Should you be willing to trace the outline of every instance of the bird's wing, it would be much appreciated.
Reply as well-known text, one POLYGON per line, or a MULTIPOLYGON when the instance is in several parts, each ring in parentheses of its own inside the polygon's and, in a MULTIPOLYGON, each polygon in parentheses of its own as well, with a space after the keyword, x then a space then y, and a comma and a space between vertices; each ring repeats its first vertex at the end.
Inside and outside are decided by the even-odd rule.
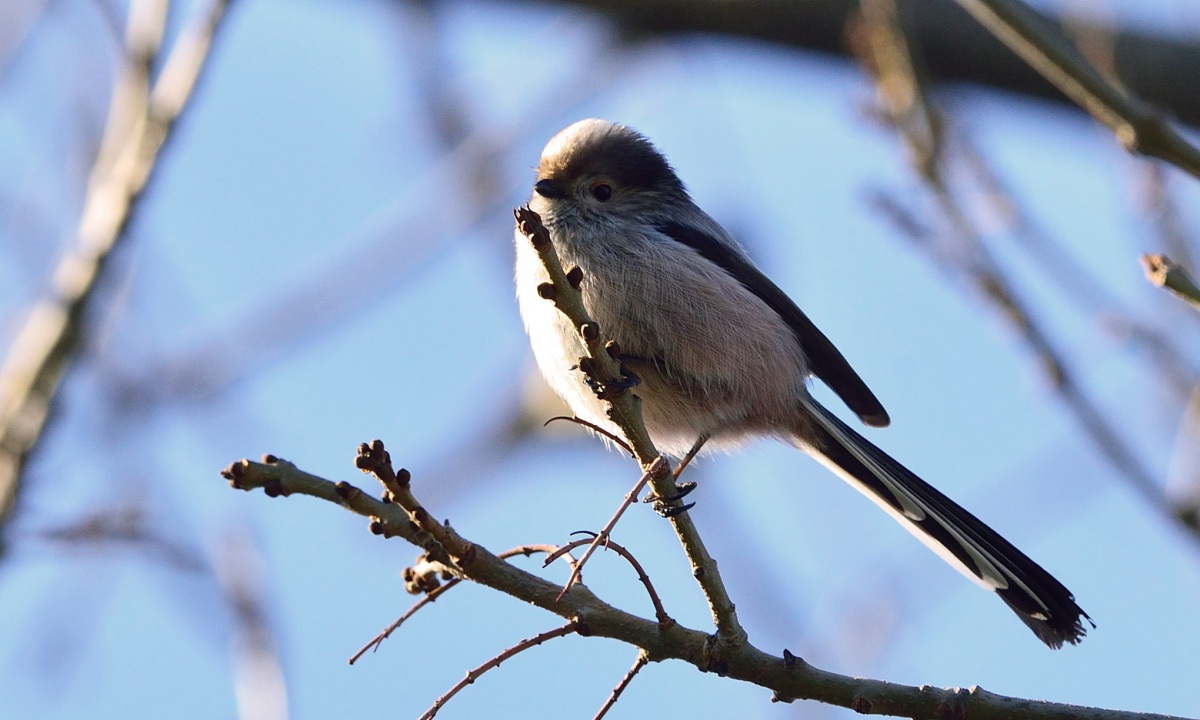
POLYGON ((836 393, 865 424, 876 427, 886 427, 891 421, 881 403, 840 352, 787 295, 747 259, 700 228, 673 222, 658 224, 656 229, 675 241, 692 248, 702 256, 722 269, 779 314, 793 331, 808 361, 809 369, 836 393))

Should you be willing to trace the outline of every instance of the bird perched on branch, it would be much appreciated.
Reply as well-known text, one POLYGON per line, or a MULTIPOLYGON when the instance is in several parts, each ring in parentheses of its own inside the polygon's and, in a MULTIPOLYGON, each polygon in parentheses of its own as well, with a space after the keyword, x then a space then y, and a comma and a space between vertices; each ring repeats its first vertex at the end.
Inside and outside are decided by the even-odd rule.
MULTIPOLYGON (((552 137, 542 153, 530 207, 541 216, 564 267, 582 270, 581 291, 586 308, 605 336, 618 342, 622 364, 638 382, 633 392, 640 397, 646 429, 660 451, 688 459, 703 447, 730 447, 759 436, 774 436, 809 453, 875 502, 958 571, 997 594, 1042 641, 1052 648, 1082 640, 1086 615, 1064 585, 993 530, 885 453, 817 402, 807 388, 813 375, 829 386, 866 425, 882 428, 891 422, 884 407, 833 344, 789 297, 757 268, 740 245, 693 201, 668 161, 644 136, 625 126, 591 118, 573 124, 552 137)), ((549 278, 535 251, 518 230, 516 280, 520 308, 538 364, 547 381, 579 417, 619 436, 620 431, 606 416, 606 403, 588 386, 579 361, 586 351, 571 321, 537 293, 549 278)))

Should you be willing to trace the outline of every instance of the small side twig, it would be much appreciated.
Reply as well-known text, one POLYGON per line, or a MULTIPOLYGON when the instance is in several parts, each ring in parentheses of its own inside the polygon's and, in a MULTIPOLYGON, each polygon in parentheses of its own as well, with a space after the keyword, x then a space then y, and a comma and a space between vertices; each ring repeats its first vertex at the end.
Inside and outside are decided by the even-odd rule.
POLYGON ((424 595, 386 628, 352 655, 348 660, 348 664, 352 665, 365 654, 369 651, 376 652, 386 639, 418 611, 425 606, 432 603, 448 591, 462 582, 462 578, 453 578, 424 595))
POLYGON ((431 720, 450 699, 468 685, 472 684, 484 673, 499 666, 502 662, 526 650, 552 639, 565 636, 579 631, 580 627, 577 621, 573 620, 558 628, 544 632, 520 642, 505 650, 473 670, 467 672, 466 676, 449 690, 437 699, 431 707, 421 716, 419 720, 431 720))
MULTIPOLYGON (((386 628, 349 658, 348 664, 352 665, 368 651, 376 652, 384 641, 419 610, 425 606, 434 602, 449 590, 462 582, 462 578, 451 578, 441 585, 429 591, 386 628)), ((577 563, 569 553, 571 547, 559 548, 549 545, 523 545, 497 554, 498 558, 505 559, 519 555, 529 556, 536 552, 542 552, 554 555, 554 558, 565 557, 572 567, 577 563)))
MULTIPOLYGON (((600 544, 607 542, 613 529, 628 507, 637 502, 637 498, 641 491, 655 474, 669 474, 669 463, 660 455, 651 465, 627 494, 614 514, 601 530, 595 535, 585 553, 575 565, 559 596, 560 600, 578 579, 584 565, 600 544)), ((554 559, 553 555, 545 561, 547 565, 554 559)))
POLYGON ((636 459, 636 454, 626 441, 609 431, 581 418, 573 416, 554 416, 544 422, 543 427, 547 426, 551 423, 557 421, 568 421, 588 428, 608 439, 629 453, 631 457, 636 459))
POLYGON ((1172 261, 1163 254, 1145 254, 1140 257, 1143 269, 1149 281, 1156 286, 1161 287, 1187 302, 1195 309, 1200 311, 1200 288, 1186 269, 1172 261))
MULTIPOLYGON (((469 559, 472 555, 472 547, 444 524, 437 521, 413 496, 408 485, 412 475, 402 467, 398 472, 393 469, 390 456, 381 440, 376 439, 369 443, 360 444, 355 462, 359 469, 376 477, 387 492, 389 499, 407 512, 413 525, 421 531, 427 534, 448 557, 439 556, 434 558, 452 568, 457 567, 457 563, 450 558, 469 559)), ((429 547, 423 544, 428 552, 429 547)))
MULTIPOLYGON (((667 614, 660 598, 644 569, 629 550, 609 538, 605 538, 604 543, 605 549, 611 549, 626 560, 633 568, 644 586, 655 609, 656 618, 661 626, 670 627, 675 621, 667 614)), ((600 534, 588 532, 593 537, 574 541, 550 554, 546 561, 547 565, 554 559, 580 546, 589 545, 589 550, 597 546, 595 540, 600 538, 600 534)), ((582 559, 578 562, 582 564, 582 559)))
POLYGON ((604 704, 592 719, 595 720, 601 720, 614 705, 626 688, 641 669, 647 665, 649 661, 644 652, 639 653, 633 665, 614 689, 604 704))

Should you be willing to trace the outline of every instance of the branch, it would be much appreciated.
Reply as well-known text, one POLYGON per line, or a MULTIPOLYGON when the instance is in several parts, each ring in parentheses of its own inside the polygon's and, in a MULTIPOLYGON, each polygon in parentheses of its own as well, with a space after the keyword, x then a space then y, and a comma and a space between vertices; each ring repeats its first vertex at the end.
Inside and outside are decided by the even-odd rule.
MULTIPOLYGON (((555 601, 561 587, 510 564, 446 527, 455 547, 469 548, 468 556, 452 558, 462 576, 572 621, 579 635, 611 638, 640 648, 651 663, 669 659, 684 661, 705 672, 715 672, 772 690, 777 701, 809 699, 870 714, 916 718, 994 720, 1020 717, 1035 720, 1183 720, 1172 716, 1107 710, 996 695, 978 687, 948 689, 911 686, 841 675, 814 667, 785 650, 782 658, 767 654, 747 642, 729 647, 716 661, 710 635, 675 623, 668 626, 627 613, 600 600, 585 586, 577 585, 560 601, 555 601)), ((413 542, 419 534, 412 526, 408 511, 396 504, 379 501, 345 482, 334 483, 301 470, 292 464, 266 455, 267 462, 238 461, 221 472, 234 488, 245 490, 262 489, 270 496, 309 495, 334 503, 372 520, 370 527, 373 533, 399 536, 413 542)))
POLYGON ((1138 98, 1125 92, 1088 62, 1071 43, 1020 0, 956 0, 959 4, 997 37, 1072 100, 1115 133, 1118 142, 1129 151, 1155 157, 1177 166, 1200 179, 1200 151, 1192 145, 1165 120, 1163 116, 1138 98))
MULTIPOLYGON (((604 389, 605 398, 610 404, 610 417, 621 429, 649 481, 655 495, 664 499, 668 508, 685 509, 678 499, 679 493, 667 463, 658 463, 659 455, 648 435, 641 416, 640 400, 617 384, 623 373, 615 357, 620 353, 614 342, 604 342, 601 328, 588 316, 579 287, 583 273, 577 268, 564 271, 549 235, 537 214, 526 206, 515 210, 518 228, 530 241, 544 264, 551 283, 539 287, 539 294, 556 305, 571 321, 584 342, 588 356, 580 361, 581 368, 589 364, 589 373, 604 389)), ((746 642, 746 633, 739 623, 734 605, 723 583, 716 562, 709 554, 690 516, 685 512, 675 512, 668 517, 692 565, 692 571, 708 602, 717 631, 716 636, 721 649, 738 646, 746 642)))
POLYGON ((211 42, 229 1, 213 0, 205 14, 176 43, 157 81, 151 87, 150 70, 158 53, 165 17, 165 5, 155 0, 143 0, 131 6, 126 36, 127 60, 119 70, 104 137, 92 171, 77 234, 77 247, 63 258, 54 274, 52 293, 37 304, 18 333, 0 369, 0 527, 8 521, 16 505, 23 467, 38 443, 63 378, 82 345, 85 316, 113 250, 125 238, 144 191, 158 165, 158 156, 183 110, 206 63, 211 42))
MULTIPOLYGON (((586 8, 608 16, 633 36, 699 33, 749 39, 843 57, 849 55, 843 38, 846 25, 859 6, 858 0, 556 0, 557 4, 586 8)), ((1075 109, 1062 93, 975 21, 952 0, 915 0, 903 3, 905 22, 919 45, 927 49, 928 70, 932 81, 950 83, 973 83, 1034 98, 1066 104, 1075 109)), ((1082 35, 1112 34, 1116 71, 1131 92, 1154 103, 1189 125, 1200 125, 1200 93, 1195 92, 1194 68, 1200 67, 1200 44, 1186 38, 1141 32, 1132 27, 1100 29, 1104 22, 1072 21, 1070 26, 1082 35)), ((1065 33, 1064 24, 1033 9, 1042 23, 1056 33, 1065 33)))

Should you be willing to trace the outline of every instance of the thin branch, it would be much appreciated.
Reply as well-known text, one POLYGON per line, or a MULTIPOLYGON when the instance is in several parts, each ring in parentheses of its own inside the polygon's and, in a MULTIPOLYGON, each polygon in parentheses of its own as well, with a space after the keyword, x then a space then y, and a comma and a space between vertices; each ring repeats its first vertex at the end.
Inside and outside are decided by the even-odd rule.
MULTIPOLYGON (((660 456, 653 461, 651 465, 624 497, 622 502, 614 514, 599 532, 595 533, 583 556, 573 568, 571 574, 566 582, 560 595, 566 593, 578 579, 583 567, 599 545, 603 544, 608 542, 612 530, 627 509, 636 502, 639 494, 655 473, 660 474, 669 469, 669 464, 664 457, 660 456)), ((546 564, 550 563, 555 556, 547 558, 546 564)))
POLYGON ((398 473, 393 470, 389 454, 380 439, 359 445, 356 464, 359 469, 375 476, 387 490, 390 501, 398 505, 408 513, 410 523, 422 537, 421 545, 434 560, 456 571, 455 558, 470 557, 472 547, 455 534, 449 527, 437 522, 413 496, 409 487, 410 473, 402 468, 398 473))
POLYGON ((452 578, 445 583, 425 594, 386 628, 363 646, 348 659, 348 664, 352 665, 365 654, 369 651, 376 652, 385 640, 395 631, 418 611, 425 606, 432 603, 452 588, 464 581, 460 578, 452 578))
POLYGON ((1140 257, 1143 269, 1149 281, 1156 286, 1164 288, 1181 299, 1187 302, 1195 309, 1200 311, 1200 290, 1195 281, 1185 268, 1176 264, 1163 254, 1145 254, 1140 257))
MULTIPOLYGON (((497 557, 446 528, 458 540, 450 545, 470 548, 470 557, 454 558, 464 577, 572 621, 581 636, 607 637, 641 648, 650 662, 679 659, 707 672, 716 672, 772 690, 780 701, 811 699, 868 714, 921 718, 970 718, 985 720, 1019 717, 1036 720, 1182 720, 1169 716, 1109 710, 1000 696, 977 687, 945 689, 928 686, 908 686, 883 681, 845 676, 822 670, 785 651, 782 657, 772 656, 747 643, 730 648, 718 658, 714 657, 711 635, 676 623, 669 626, 629 614, 600 600, 584 586, 577 586, 560 601, 555 600, 560 587, 497 557)), ((257 463, 241 459, 221 472, 234 488, 246 490, 261 489, 273 497, 301 493, 332 502, 371 519, 371 530, 377 534, 400 536, 412 542, 417 536, 405 508, 378 500, 344 482, 334 483, 298 469, 295 465, 267 455, 271 462, 257 463)))
MULTIPOLYGON (((605 398, 610 404, 610 417, 622 431, 644 472, 650 474, 649 482, 654 492, 670 508, 683 509, 668 463, 655 464, 660 456, 649 437, 641 416, 639 399, 617 384, 623 374, 615 357, 619 353, 614 343, 603 341, 602 329, 590 318, 584 306, 578 286, 581 276, 576 267, 569 273, 563 269, 548 232, 535 212, 525 205, 515 211, 518 228, 530 241, 545 266, 551 281, 551 287, 539 288, 571 321, 586 347, 594 379, 604 388, 605 398)), ((744 644, 747 636, 737 617, 735 607, 721 578, 716 561, 709 554, 689 514, 685 512, 677 512, 668 516, 692 566, 692 571, 708 602, 716 629, 718 652, 744 644)))
POLYGON ((612 691, 609 697, 594 717, 593 720, 601 720, 614 705, 626 688, 640 671, 649 661, 645 654, 639 653, 633 665, 618 684, 612 691))
POLYGON ((114 90, 108 128, 89 185, 79 226, 77 247, 63 258, 54 274, 52 293, 36 305, 15 339, 0 370, 0 526, 9 521, 18 499, 21 471, 40 439, 62 380, 82 345, 85 317, 113 250, 125 237, 145 189, 158 166, 157 159, 206 64, 211 43, 229 0, 213 0, 206 14, 177 41, 158 80, 150 87, 149 71, 161 37, 162 5, 158 0, 145 0, 131 8, 126 44, 131 57, 114 90))
POLYGON ((551 423, 557 421, 568 421, 586 427, 609 440, 629 453, 632 458, 636 459, 636 455, 631 447, 622 439, 616 435, 601 427, 584 419, 573 416, 558 415, 550 418, 543 423, 543 427, 547 426, 551 423))
POLYGON ((577 632, 578 628, 576 622, 572 621, 556 629, 544 632, 522 641, 516 645, 503 651, 498 655, 473 670, 469 671, 463 679, 435 701, 433 705, 421 716, 419 720, 431 720, 437 713, 451 698, 468 685, 472 684, 484 673, 499 666, 502 662, 524 651, 553 639, 577 632))
MULTIPOLYGON (((644 586, 655 609, 656 618, 660 624, 669 625, 675 622, 666 612, 661 600, 646 572, 630 551, 610 538, 606 538, 604 544, 605 550, 612 550, 625 559, 633 568, 644 586)), ((574 541, 550 554, 544 566, 561 555, 569 552, 569 551, 590 543, 589 548, 595 546, 593 538, 574 541)), ((595 538, 600 536, 596 533, 587 533, 595 538)), ((583 564, 581 559, 578 564, 583 564)))
POLYGON ((961 6, 1073 101, 1114 132, 1119 143, 1129 151, 1155 157, 1177 166, 1200 179, 1200 150, 1191 144, 1156 111, 1143 101, 1123 91, 1088 62, 1071 43, 1061 36, 1021 0, 956 0, 961 6))
MULTIPOLYGON (((1004 276, 980 264, 962 262, 947 256, 944 250, 935 247, 923 238, 906 235, 920 249, 929 254, 936 267, 952 277, 963 277, 987 301, 995 307, 1012 327, 1018 332, 1051 386, 1081 425, 1098 450, 1143 497, 1155 509, 1174 519, 1178 519, 1178 514, 1164 498, 1161 487, 1124 438, 1080 385, 1070 367, 1039 323, 1013 291, 1004 276)), ((893 200, 880 195, 874 198, 875 206, 891 218, 905 213, 893 200)), ((896 222, 898 229, 912 228, 910 223, 896 222)), ((1200 539, 1196 530, 1188 528, 1193 539, 1200 539)))
MULTIPOLYGON (((418 611, 425 606, 432 603, 448 591, 462 582, 462 578, 451 578, 445 583, 426 593, 397 619, 349 658, 348 664, 352 665, 368 651, 376 652, 384 641, 395 631, 418 611)), ((569 554, 570 547, 562 548, 546 545, 523 545, 498 554, 498 558, 505 559, 519 555, 529 556, 535 552, 554 554, 555 559, 565 556, 573 568, 576 562, 569 554)))

